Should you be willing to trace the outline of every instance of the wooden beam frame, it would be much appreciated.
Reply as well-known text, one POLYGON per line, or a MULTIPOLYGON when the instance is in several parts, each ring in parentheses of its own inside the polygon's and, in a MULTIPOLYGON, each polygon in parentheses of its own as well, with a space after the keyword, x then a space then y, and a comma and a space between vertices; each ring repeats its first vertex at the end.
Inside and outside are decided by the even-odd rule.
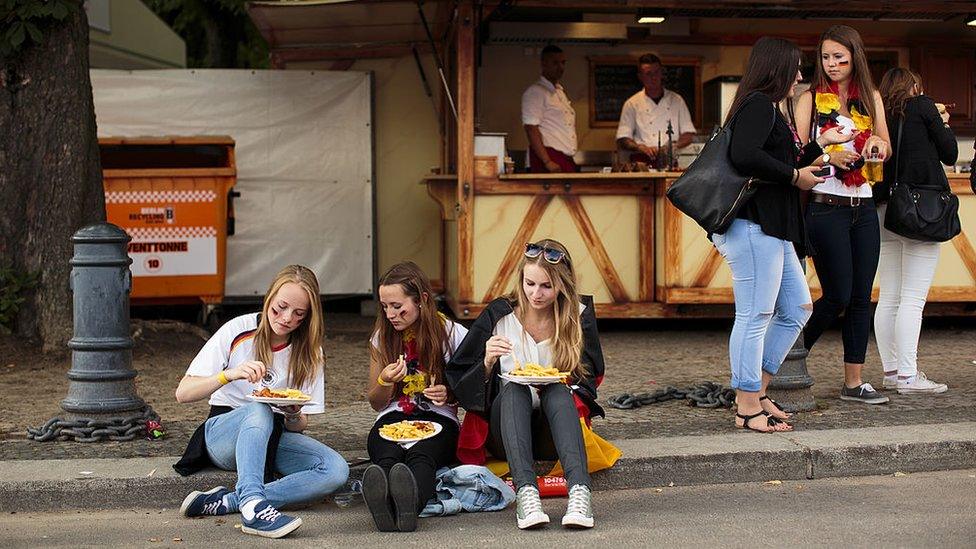
POLYGON ((616 303, 627 303, 631 301, 609 256, 592 222, 582 205, 579 197, 574 195, 564 195, 560 196, 567 206, 570 214, 591 255, 612 297, 616 303))
POLYGON ((473 6, 473 0, 460 0, 458 7, 458 22, 456 26, 457 102, 458 117, 456 126, 457 150, 458 202, 459 206, 458 221, 459 246, 458 257, 459 301, 469 303, 473 298, 473 217, 474 195, 473 191, 475 171, 474 162, 475 72, 474 60, 475 50, 475 25, 473 6))
POLYGON ((481 302, 487 303, 504 293, 504 285, 511 276, 524 252, 524 244, 528 242, 538 226, 542 216, 551 202, 553 197, 549 195, 538 195, 533 200, 528 209, 505 254, 497 272, 481 302))
POLYGON ((639 284, 639 301, 644 302, 655 301, 655 281, 656 277, 655 254, 655 204, 653 196, 640 196, 638 200, 639 214, 639 234, 638 238, 640 279, 639 284))

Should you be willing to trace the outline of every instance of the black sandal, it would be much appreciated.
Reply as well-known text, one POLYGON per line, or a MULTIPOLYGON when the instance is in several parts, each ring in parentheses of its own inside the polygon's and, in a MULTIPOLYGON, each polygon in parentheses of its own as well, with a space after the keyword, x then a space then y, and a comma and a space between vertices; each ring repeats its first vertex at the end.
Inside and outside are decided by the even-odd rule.
MULTIPOLYGON (((764 400, 768 400, 778 411, 783 413, 787 415, 787 420, 793 418, 795 414, 788 412, 781 407, 776 401, 765 395, 759 398, 760 401, 764 400)), ((780 421, 784 421, 783 419, 777 418, 772 418, 780 421)))
POLYGON ((774 430, 764 431, 749 426, 749 421, 760 416, 766 416, 767 426, 770 427, 774 427, 771 419, 766 411, 763 410, 758 413, 746 416, 742 414, 736 413, 735 416, 744 420, 743 424, 740 428, 737 424, 737 428, 746 429, 763 434, 775 432, 774 430))

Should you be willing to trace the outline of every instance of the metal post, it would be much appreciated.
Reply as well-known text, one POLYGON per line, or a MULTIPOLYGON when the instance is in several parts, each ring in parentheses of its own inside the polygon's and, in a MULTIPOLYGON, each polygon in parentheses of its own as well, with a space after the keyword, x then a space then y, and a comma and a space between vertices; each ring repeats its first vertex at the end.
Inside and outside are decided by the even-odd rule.
POLYGON ((130 440, 144 433, 146 420, 159 418, 137 394, 134 379, 137 374, 131 367, 131 350, 133 343, 130 335, 129 296, 131 285, 130 259, 126 251, 130 238, 125 231, 112 224, 96 224, 79 229, 72 238, 74 252, 70 282, 73 293, 73 315, 74 335, 67 345, 72 351, 72 365, 67 375, 69 382, 67 397, 60 404, 67 415, 66 419, 54 418, 40 429, 28 429, 30 438, 37 440, 67 439, 73 437, 76 441, 115 440, 130 440))
MULTIPOLYGON (((812 390, 814 379, 809 375, 805 360, 809 353, 803 343, 803 335, 802 331, 787 355, 778 372, 769 383, 767 394, 776 401, 787 411, 791 412, 816 410, 816 404, 812 390)), ((804 274, 806 271, 806 260, 800 259, 804 274)))

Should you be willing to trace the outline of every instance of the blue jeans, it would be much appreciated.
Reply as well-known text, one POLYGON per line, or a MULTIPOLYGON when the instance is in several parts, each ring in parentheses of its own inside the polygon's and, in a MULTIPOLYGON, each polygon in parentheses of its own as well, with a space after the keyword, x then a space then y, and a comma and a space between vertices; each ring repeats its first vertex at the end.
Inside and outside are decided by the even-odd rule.
POLYGON ((264 480, 265 462, 268 442, 272 432, 273 414, 269 405, 255 402, 207 420, 204 428, 207 451, 213 463, 220 469, 238 471, 237 493, 229 497, 229 510, 236 513, 240 504, 252 499, 266 499, 277 508, 288 504, 308 502, 324 496, 343 486, 348 477, 348 465, 342 456, 324 444, 303 434, 285 430, 281 436, 275 457, 275 469, 284 477, 265 485, 264 480))
POLYGON ((735 319, 729 343, 732 388, 749 392, 760 392, 762 371, 775 375, 810 315, 811 298, 806 280, 792 243, 764 234, 758 224, 744 219, 736 219, 725 234, 712 234, 712 240, 732 271, 735 306, 735 319))

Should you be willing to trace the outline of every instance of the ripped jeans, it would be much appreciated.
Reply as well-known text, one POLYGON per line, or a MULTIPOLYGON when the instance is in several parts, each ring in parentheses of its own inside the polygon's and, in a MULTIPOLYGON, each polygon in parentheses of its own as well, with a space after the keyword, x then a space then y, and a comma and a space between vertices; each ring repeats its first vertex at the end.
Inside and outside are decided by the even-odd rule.
POLYGON ((712 234, 712 241, 731 269, 735 304, 735 318, 729 346, 732 388, 749 392, 758 392, 761 388, 762 371, 775 375, 811 314, 811 298, 806 280, 792 242, 765 235, 758 224, 744 219, 735 219, 725 234, 712 234))

